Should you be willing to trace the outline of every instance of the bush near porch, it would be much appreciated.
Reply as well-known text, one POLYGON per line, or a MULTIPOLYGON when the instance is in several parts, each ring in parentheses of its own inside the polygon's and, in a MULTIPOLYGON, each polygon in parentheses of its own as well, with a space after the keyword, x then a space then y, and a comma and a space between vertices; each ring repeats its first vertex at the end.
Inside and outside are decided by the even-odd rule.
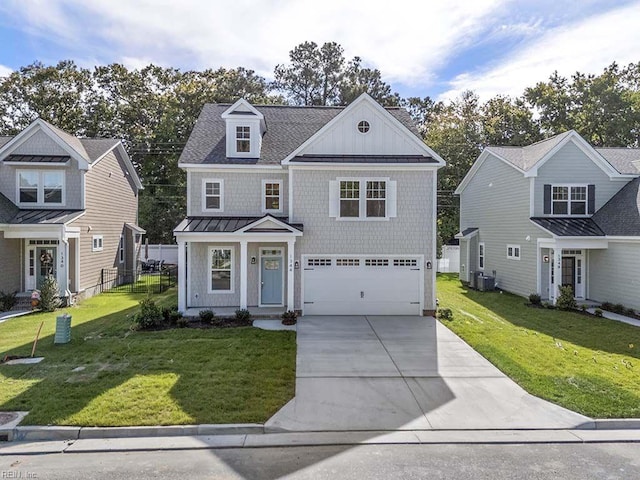
POLYGON ((568 311, 529 308, 525 306, 526 299, 507 293, 474 291, 461 286, 456 274, 440 274, 437 280, 438 296, 441 307, 451 308, 454 312, 454 320, 442 322, 481 354, 530 393, 572 410, 594 418, 625 418, 640 417, 640 328, 610 320, 568 311))
MULTIPOLYGON (((196 329, 180 329, 145 332, 131 330, 132 318, 145 294, 108 293, 96 296, 75 307, 51 313, 38 313, 0 323, 0 355, 30 355, 32 342, 40 322, 44 324, 36 355, 46 357, 41 363, 34 365, 0 365, 0 411, 30 410, 22 424, 97 426, 165 425, 178 424, 263 422, 294 396, 295 378, 295 332, 265 331, 250 327, 202 330, 196 329), (72 315, 72 342, 65 345, 53 345, 56 316, 64 312, 72 315)), ((161 307, 176 305, 175 288, 153 297, 161 307)))

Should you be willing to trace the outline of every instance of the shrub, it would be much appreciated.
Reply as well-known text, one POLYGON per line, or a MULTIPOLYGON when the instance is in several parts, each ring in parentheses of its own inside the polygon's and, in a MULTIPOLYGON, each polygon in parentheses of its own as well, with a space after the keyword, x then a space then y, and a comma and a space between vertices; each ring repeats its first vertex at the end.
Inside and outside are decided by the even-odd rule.
POLYGON ((295 325, 297 322, 297 314, 294 310, 289 310, 285 312, 281 315, 282 320, 282 324, 285 325, 295 325))
POLYGON ((626 309, 624 306, 624 305, 618 303, 614 305, 612 310, 614 313, 621 314, 621 315, 625 313, 626 309))
POLYGON ((157 306, 154 300, 150 298, 147 298, 139 302, 140 307, 140 311, 134 315, 134 322, 137 324, 138 328, 145 330, 154 328, 160 325, 163 320, 163 313, 158 305, 157 306))
POLYGON ((209 309, 205 309, 207 310, 201 310, 199 313, 199 317, 202 323, 212 325, 214 322, 215 317, 215 313, 211 310, 209 309))
POLYGON ((595 308, 594 315, 597 317, 603 317, 603 311, 601 309, 597 308, 596 310, 595 308))
POLYGON ((529 295, 529 301, 531 305, 541 305, 541 297, 540 295, 536 293, 533 293, 529 295))
POLYGON ((608 302, 603 302, 601 305, 601 309, 609 311, 613 311, 614 306, 612 303, 608 302))
POLYGON ((165 323, 171 326, 176 326, 179 319, 183 316, 181 312, 178 311, 177 306, 173 306, 171 307, 166 307, 162 309, 162 313, 163 319, 165 323))
POLYGON ((246 309, 239 309, 235 311, 235 316, 236 320, 243 322, 248 322, 251 318, 251 313, 246 309))
POLYGON ((181 316, 177 319, 176 324, 178 328, 185 328, 189 326, 189 321, 188 319, 181 316))
POLYGON ((564 286, 559 286, 560 294, 556 302, 557 309, 565 310, 577 309, 577 304, 575 300, 572 287, 568 285, 564 286))
POLYGON ((18 292, 9 293, 5 293, 0 290, 0 311, 8 311, 12 309, 15 305, 17 301, 16 297, 18 292))
POLYGON ((582 304, 581 306, 580 304, 580 308, 582 312, 586 312, 588 307, 586 304, 582 304))
POLYGON ((636 311, 632 308, 627 308, 625 311, 625 315, 632 317, 635 317, 636 315, 636 311))
POLYGON ((61 303, 59 296, 59 289, 58 284, 54 276, 48 274, 43 281, 40 291, 40 302, 39 304, 41 309, 46 312, 53 312, 56 308, 60 307, 61 303))
POLYGON ((439 308, 437 311, 437 318, 441 320, 449 320, 449 321, 453 320, 453 313, 451 309, 449 308, 439 308))

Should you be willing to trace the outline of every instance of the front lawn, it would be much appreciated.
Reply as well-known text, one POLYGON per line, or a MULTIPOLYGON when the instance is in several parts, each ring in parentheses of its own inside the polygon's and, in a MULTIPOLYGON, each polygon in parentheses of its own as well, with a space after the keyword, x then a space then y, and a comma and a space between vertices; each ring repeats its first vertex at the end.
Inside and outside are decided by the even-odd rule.
MULTIPOLYGON (((89 299, 79 306, 53 313, 38 313, 0 323, 0 355, 30 355, 32 342, 40 322, 45 321, 36 354, 46 358, 38 365, 0 365, 0 411, 30 410, 22 424, 48 425, 109 426, 263 422, 294 396, 295 378, 295 333, 264 331, 250 327, 217 329, 182 329, 147 332, 131 331, 131 318, 144 294, 107 293, 89 299), (72 343, 54 346, 55 317, 65 311, 72 315, 72 343)), ((164 307, 176 303, 175 289, 155 297, 164 307)))
POLYGON ((453 309, 454 319, 443 323, 530 393, 572 410, 594 418, 621 418, 640 417, 640 328, 618 322, 577 313, 525 307, 526 299, 506 293, 473 291, 462 287, 456 274, 439 274, 437 284, 440 306, 453 309))

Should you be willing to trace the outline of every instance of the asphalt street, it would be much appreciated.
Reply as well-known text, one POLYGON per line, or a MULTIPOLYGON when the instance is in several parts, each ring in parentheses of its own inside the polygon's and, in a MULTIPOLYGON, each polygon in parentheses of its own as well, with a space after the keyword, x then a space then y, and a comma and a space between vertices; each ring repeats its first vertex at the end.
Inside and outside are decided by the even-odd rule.
POLYGON ((357 479, 406 479, 505 480, 509 479, 626 480, 640 478, 640 443, 605 443, 599 444, 460 445, 367 445, 352 447, 339 446, 201 450, 111 453, 73 453, 42 455, 21 455, 0 457, 0 479, 107 479, 114 480, 134 478, 140 480, 161 478, 166 479, 312 479, 316 480, 357 479))

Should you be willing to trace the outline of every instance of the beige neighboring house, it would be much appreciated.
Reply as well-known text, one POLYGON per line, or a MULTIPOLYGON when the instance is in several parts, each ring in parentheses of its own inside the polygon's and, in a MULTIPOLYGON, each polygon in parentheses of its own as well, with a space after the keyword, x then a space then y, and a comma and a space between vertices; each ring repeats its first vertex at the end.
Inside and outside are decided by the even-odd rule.
POLYGON ((77 296, 88 297, 100 291, 103 270, 133 270, 137 264, 143 230, 137 226, 138 204, 138 193, 143 187, 120 140, 112 139, 77 138, 38 118, 15 137, 0 137, 0 291, 28 293, 39 288, 47 275, 54 275, 60 287, 60 296, 72 302, 77 296))
POLYGON ((408 112, 401 108, 384 108, 366 93, 346 107, 300 107, 276 105, 253 105, 242 99, 232 105, 210 104, 205 105, 181 156, 179 166, 187 172, 187 217, 174 230, 179 248, 179 309, 183 311, 222 307, 233 308, 263 307, 301 311, 306 315, 432 315, 435 309, 436 215, 437 171, 445 162, 423 142, 408 112))

